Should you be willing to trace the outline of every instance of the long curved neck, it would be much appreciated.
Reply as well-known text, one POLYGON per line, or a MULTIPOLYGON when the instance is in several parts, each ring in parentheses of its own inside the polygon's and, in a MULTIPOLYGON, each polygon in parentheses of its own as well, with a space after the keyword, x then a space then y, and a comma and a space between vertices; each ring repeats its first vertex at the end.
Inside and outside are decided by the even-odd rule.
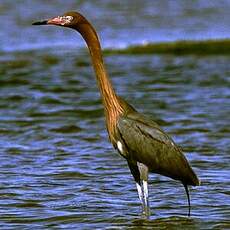
POLYGON ((113 88, 108 76, 103 60, 101 48, 99 40, 96 32, 92 26, 87 22, 78 26, 77 30, 82 36, 86 42, 91 56, 92 61, 96 76, 97 81, 100 91, 102 99, 103 105, 104 105, 107 124, 107 128, 109 133, 110 139, 114 139, 113 138, 112 136, 115 128, 115 124, 117 120, 119 115, 123 113, 122 101, 118 98, 113 88))

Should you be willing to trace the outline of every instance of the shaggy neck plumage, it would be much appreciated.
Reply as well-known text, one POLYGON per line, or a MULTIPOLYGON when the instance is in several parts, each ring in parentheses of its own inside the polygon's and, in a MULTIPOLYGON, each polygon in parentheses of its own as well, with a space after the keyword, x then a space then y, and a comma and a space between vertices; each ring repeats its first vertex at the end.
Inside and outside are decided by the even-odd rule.
POLYGON ((96 32, 92 26, 86 21, 86 22, 79 25, 76 29, 82 36, 86 42, 91 56, 92 61, 96 76, 97 81, 100 91, 102 99, 103 104, 105 109, 105 113, 107 122, 107 127, 111 141, 113 139, 113 135, 115 131, 115 127, 118 116, 122 113, 123 113, 122 103, 116 94, 109 79, 103 60, 101 48, 99 40, 96 32))

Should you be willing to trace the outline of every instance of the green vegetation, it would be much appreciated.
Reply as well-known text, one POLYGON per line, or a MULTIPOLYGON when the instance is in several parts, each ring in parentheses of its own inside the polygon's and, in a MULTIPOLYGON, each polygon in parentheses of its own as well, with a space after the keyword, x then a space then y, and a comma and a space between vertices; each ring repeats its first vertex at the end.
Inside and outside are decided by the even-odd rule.
POLYGON ((113 54, 167 54, 184 55, 188 54, 209 55, 230 55, 230 39, 227 39, 223 40, 218 40, 184 41, 167 42, 157 43, 152 43, 141 45, 135 46, 131 46, 124 49, 106 49, 105 48, 104 53, 108 55, 113 54))

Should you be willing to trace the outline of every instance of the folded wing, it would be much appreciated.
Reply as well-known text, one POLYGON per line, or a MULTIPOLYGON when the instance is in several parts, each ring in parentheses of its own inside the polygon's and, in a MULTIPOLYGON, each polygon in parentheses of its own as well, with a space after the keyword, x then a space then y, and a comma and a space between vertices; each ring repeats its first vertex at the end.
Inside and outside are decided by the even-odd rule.
POLYGON ((137 112, 133 112, 121 117, 118 121, 118 129, 122 139, 126 146, 126 148, 129 153, 129 157, 138 162, 145 164, 149 169, 149 171, 163 175, 178 180, 182 181, 182 183, 189 185, 199 185, 199 181, 196 175, 190 166, 188 162, 182 152, 179 148, 173 141, 154 121, 147 117, 137 112))

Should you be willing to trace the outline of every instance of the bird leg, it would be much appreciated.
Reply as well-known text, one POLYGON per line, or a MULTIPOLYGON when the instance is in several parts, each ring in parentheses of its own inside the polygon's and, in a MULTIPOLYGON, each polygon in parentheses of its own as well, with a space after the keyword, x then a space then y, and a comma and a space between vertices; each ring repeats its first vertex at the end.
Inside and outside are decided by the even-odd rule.
POLYGON ((146 216, 148 218, 150 214, 150 210, 148 196, 148 167, 143 164, 138 162, 137 164, 140 174, 140 183, 141 184, 137 183, 137 187, 139 198, 142 204, 143 212, 144 216, 146 216))
POLYGON ((136 182, 136 185, 139 197, 140 200, 142 205, 143 215, 148 218, 150 214, 150 211, 148 199, 148 167, 143 164, 135 161, 129 160, 127 161, 131 172, 136 182))
POLYGON ((141 201, 143 214, 145 216, 148 218, 150 214, 150 210, 148 198, 148 182, 143 180, 139 183, 141 184, 137 183, 136 184, 136 185, 140 201, 141 201))
POLYGON ((136 182, 136 185, 138 193, 139 198, 142 204, 143 204, 144 200, 143 201, 144 195, 143 197, 142 185, 136 182))
POLYGON ((148 216, 150 211, 149 205, 148 194, 148 182, 144 180, 142 182, 143 186, 144 196, 145 209, 145 213, 148 213, 148 216))

